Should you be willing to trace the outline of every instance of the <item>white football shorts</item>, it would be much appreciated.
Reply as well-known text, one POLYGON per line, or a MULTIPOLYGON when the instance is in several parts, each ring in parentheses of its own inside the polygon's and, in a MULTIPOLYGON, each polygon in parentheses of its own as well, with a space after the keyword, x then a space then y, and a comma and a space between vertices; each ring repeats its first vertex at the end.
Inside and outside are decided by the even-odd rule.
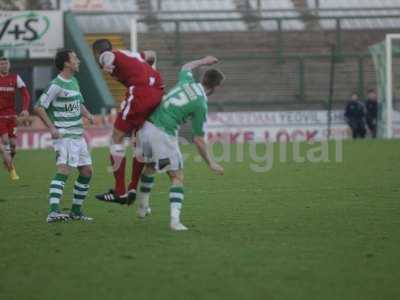
POLYGON ((160 172, 165 171, 175 171, 183 169, 183 158, 179 146, 178 139, 176 136, 172 136, 160 129, 150 122, 146 121, 142 127, 137 133, 136 138, 136 145, 135 154, 137 158, 145 163, 153 163, 156 170, 160 172))
POLYGON ((74 168, 87 165, 92 165, 92 161, 91 158, 86 141, 83 137, 78 139, 68 138, 61 138, 53 141, 54 147, 56 154, 56 165, 65 164, 74 168))

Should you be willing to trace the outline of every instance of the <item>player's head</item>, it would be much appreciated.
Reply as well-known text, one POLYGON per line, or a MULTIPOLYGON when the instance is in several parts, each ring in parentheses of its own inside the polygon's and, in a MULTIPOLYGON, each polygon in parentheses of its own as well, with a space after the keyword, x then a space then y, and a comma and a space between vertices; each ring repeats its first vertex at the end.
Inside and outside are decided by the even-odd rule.
POLYGON ((208 96, 212 94, 215 90, 217 87, 221 85, 225 78, 224 74, 220 71, 216 69, 208 69, 204 74, 201 82, 205 89, 206 89, 206 93, 208 96))
POLYGON ((103 52, 112 50, 112 43, 107 39, 98 39, 93 43, 92 48, 95 56, 100 56, 103 52))
POLYGON ((8 59, 3 55, 0 55, 0 74, 7 75, 10 69, 10 63, 8 59))
POLYGON ((79 70, 80 61, 76 54, 73 50, 69 49, 65 49, 58 51, 55 58, 55 65, 58 70, 61 71, 67 70, 73 73, 78 72, 79 70))

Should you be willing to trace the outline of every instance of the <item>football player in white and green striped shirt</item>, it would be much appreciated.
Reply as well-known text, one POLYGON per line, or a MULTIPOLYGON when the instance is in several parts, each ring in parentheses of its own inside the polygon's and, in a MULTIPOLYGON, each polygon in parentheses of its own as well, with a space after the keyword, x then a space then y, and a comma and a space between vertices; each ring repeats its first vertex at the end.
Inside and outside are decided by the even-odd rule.
POLYGON ((74 73, 79 71, 79 66, 80 62, 76 54, 71 50, 61 50, 56 54, 55 61, 55 65, 60 72, 58 76, 50 82, 49 86, 39 99, 34 110, 47 126, 50 130, 54 143, 54 148, 56 152, 56 156, 57 172, 51 182, 49 192, 49 201, 50 207, 47 222, 51 222, 62 221, 70 219, 91 221, 92 219, 84 214, 81 208, 84 200, 88 193, 90 180, 92 175, 92 163, 85 139, 83 137, 84 128, 83 130, 82 116, 93 122, 93 117, 84 106, 84 100, 80 91, 78 81, 73 77, 74 73), (60 208, 60 201, 63 194, 64 186, 73 167, 79 169, 79 176, 75 182, 73 195, 72 206, 70 214, 61 213, 60 208))

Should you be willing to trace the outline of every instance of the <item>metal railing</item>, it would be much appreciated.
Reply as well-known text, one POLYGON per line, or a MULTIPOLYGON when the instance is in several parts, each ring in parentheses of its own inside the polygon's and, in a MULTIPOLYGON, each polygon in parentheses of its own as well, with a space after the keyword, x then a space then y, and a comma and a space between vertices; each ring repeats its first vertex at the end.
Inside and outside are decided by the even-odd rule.
MULTIPOLYGON (((324 60, 326 63, 332 58, 332 53, 324 54, 309 53, 311 54, 287 54, 282 57, 285 61, 295 61, 297 65, 297 88, 293 96, 298 104, 305 103, 310 103, 318 101, 318 99, 311 98, 309 91, 307 94, 308 87, 305 79, 307 75, 306 67, 307 63, 324 60)), ((357 83, 355 89, 355 90, 363 100, 365 96, 365 92, 367 88, 372 88, 365 82, 365 67, 367 60, 371 59, 370 54, 366 53, 355 54, 349 53, 334 53, 334 59, 339 63, 345 61, 348 63, 357 62, 357 71, 354 75, 357 83)), ((224 58, 225 62, 227 60, 276 60, 276 55, 265 55, 263 56, 254 56, 230 58, 228 57, 224 58)), ((225 105, 248 105, 249 102, 242 102, 236 102, 238 101, 230 103, 225 102, 221 103, 212 103, 212 105, 223 107, 225 105)), ((343 101, 347 99, 342 98, 338 99, 336 95, 335 100, 343 101)), ((352 86, 352 90, 346 91, 349 93, 354 91, 352 86)), ((189 61, 194 58, 188 58, 185 60, 189 61)), ((327 99, 319 99, 321 101, 327 101, 327 99)), ((262 105, 262 101, 258 104, 262 105)))
MULTIPOLYGON (((175 28, 175 61, 177 64, 181 64, 183 60, 182 56, 183 50, 182 48, 181 25, 186 22, 228 22, 243 21, 239 18, 211 18, 207 19, 161 19, 157 21, 161 23, 173 23, 175 28)), ((383 19, 396 19, 400 18, 400 14, 393 14, 393 15, 359 16, 324 17, 318 17, 319 20, 331 21, 335 21, 335 42, 337 55, 339 58, 342 54, 342 46, 343 42, 342 37, 342 33, 344 30, 342 26, 342 22, 348 20, 360 20, 383 19)), ((258 21, 271 21, 276 22, 277 32, 274 49, 275 57, 280 61, 284 60, 285 48, 283 36, 285 33, 283 29, 283 24, 285 21, 302 20, 298 17, 271 17, 267 18, 254 18, 258 21)), ((145 19, 139 19, 138 22, 145 24, 149 21, 145 19)))

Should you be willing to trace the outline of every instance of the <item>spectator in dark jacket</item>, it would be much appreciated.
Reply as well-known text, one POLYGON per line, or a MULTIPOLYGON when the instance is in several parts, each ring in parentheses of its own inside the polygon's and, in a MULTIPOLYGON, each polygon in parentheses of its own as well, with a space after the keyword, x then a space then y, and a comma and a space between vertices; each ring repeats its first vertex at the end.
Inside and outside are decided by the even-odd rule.
POLYGON ((344 116, 347 123, 352 131, 352 135, 354 139, 359 138, 364 138, 366 134, 366 126, 365 122, 366 112, 364 104, 360 101, 357 93, 353 93, 350 100, 347 104, 345 110, 344 116))
POLYGON ((372 137, 376 139, 377 131, 377 124, 378 108, 377 95, 375 91, 376 90, 371 89, 369 91, 368 89, 367 100, 365 101, 366 113, 366 122, 372 137))

